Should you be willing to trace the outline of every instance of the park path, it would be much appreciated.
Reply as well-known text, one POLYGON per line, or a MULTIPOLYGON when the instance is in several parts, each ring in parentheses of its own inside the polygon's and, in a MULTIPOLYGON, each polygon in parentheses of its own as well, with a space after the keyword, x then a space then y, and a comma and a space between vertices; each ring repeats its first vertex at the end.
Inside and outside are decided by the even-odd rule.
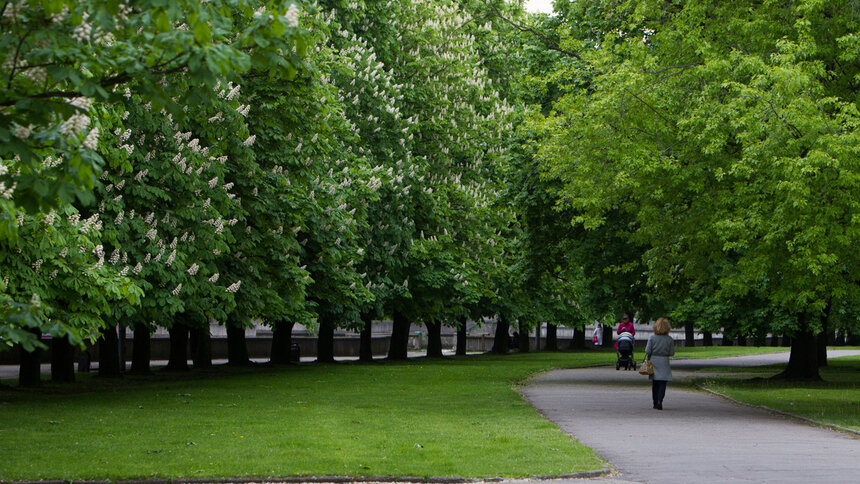
MULTIPOLYGON (((674 381, 669 384, 662 412, 651 408, 650 381, 636 372, 603 367, 545 372, 531 379, 522 391, 527 400, 539 411, 565 431, 603 456, 617 472, 608 482, 677 483, 737 483, 741 482, 818 483, 860 483, 860 439, 853 435, 813 426, 761 410, 738 405, 706 393, 692 390, 689 384, 695 370, 708 367, 725 366, 755 366, 787 361, 788 353, 704 360, 676 360, 672 362, 674 381)), ((860 351, 829 350, 829 357, 857 355, 860 351)))

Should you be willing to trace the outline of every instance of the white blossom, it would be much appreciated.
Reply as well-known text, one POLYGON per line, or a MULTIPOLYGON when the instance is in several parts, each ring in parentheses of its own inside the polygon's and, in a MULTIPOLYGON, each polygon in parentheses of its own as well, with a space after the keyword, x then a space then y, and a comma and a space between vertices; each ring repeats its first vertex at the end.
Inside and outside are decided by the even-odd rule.
POLYGON ((296 4, 291 4, 287 11, 285 15, 287 22, 288 27, 293 28, 297 28, 299 24, 299 11, 296 4))
POLYGON ((32 124, 25 127, 23 126, 17 126, 14 131, 14 135, 18 138, 23 140, 29 137, 32 132, 32 124))

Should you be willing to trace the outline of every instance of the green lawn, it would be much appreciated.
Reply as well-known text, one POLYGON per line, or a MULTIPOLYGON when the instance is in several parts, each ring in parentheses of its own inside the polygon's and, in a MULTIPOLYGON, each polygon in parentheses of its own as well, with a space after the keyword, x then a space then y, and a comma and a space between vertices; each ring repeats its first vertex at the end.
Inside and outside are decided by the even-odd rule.
MULTIPOLYGON (((37 390, 0 390, 0 480, 67 479, 340 475, 355 476, 449 476, 472 477, 548 475, 602 469, 604 461, 539 415, 515 390, 517 383, 538 371, 551 368, 615 363, 614 351, 607 349, 597 352, 516 354, 500 357, 486 355, 440 361, 417 359, 406 363, 344 364, 326 365, 304 364, 287 368, 220 369, 178 375, 159 373, 149 377, 128 377, 116 382, 87 377, 75 385, 47 385, 37 390)), ((678 348, 678 356, 721 356, 750 352, 749 348, 726 347, 707 350, 678 348)))
MULTIPOLYGON (((785 369, 785 365, 773 365, 755 368, 731 369, 719 369, 717 378, 708 377, 697 382, 704 387, 729 396, 737 400, 754 405, 760 405, 812 419, 824 423, 860 430, 860 356, 828 359, 828 366, 821 369, 822 382, 804 383, 774 381, 767 379, 785 369)), ((715 369, 701 370, 712 374, 715 369)))

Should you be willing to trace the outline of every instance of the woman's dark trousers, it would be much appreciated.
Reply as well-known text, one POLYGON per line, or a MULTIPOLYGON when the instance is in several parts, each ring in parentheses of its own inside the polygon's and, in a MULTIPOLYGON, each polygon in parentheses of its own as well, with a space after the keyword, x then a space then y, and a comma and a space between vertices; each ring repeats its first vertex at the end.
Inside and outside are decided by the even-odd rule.
POLYGON ((667 381, 661 380, 652 380, 652 398, 654 407, 662 407, 662 402, 664 398, 666 390, 667 385, 667 381))

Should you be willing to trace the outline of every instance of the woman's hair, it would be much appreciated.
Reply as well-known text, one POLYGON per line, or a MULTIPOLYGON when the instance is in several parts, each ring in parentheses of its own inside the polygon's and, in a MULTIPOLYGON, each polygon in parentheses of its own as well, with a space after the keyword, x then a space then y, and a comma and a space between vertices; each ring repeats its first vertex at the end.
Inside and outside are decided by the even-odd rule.
POLYGON ((664 317, 660 317, 662 318, 657 319, 654 325, 653 330, 654 334, 661 335, 668 335, 671 328, 668 319, 664 317))

